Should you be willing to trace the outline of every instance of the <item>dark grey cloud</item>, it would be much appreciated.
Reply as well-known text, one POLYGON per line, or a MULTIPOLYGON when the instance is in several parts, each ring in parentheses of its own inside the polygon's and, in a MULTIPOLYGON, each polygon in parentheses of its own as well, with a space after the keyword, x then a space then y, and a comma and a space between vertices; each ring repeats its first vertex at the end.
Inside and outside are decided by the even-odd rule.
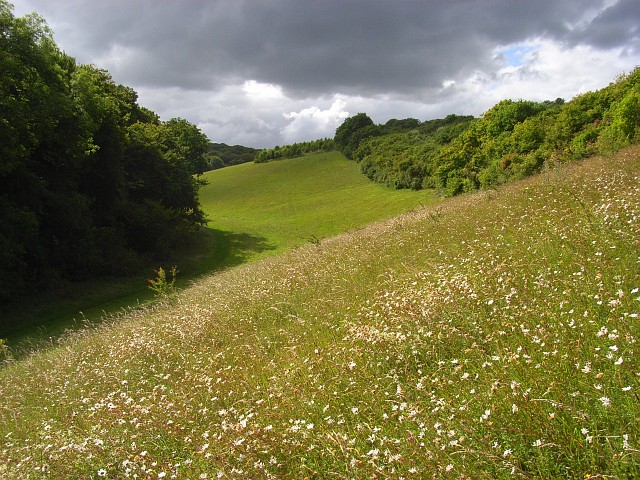
POLYGON ((71 1, 33 0, 32 4, 70 31, 72 43, 64 48, 91 58, 106 58, 114 54, 119 61, 111 67, 123 78, 144 86, 180 86, 186 88, 210 88, 245 78, 277 84, 296 95, 323 94, 339 91, 347 93, 374 94, 378 92, 412 92, 418 89, 438 87, 445 78, 458 77, 488 66, 492 60, 491 48, 537 36, 610 48, 628 41, 629 31, 637 37, 640 13, 636 1, 622 1, 606 10, 601 0, 547 0, 525 1, 501 0, 450 1, 398 0, 273 0, 269 1, 223 0, 208 2, 193 0, 176 2, 151 0, 71 1), (590 9, 602 11, 590 24, 578 26, 581 14, 590 9))
MULTIPOLYGON (((416 116, 430 111, 437 114, 449 108, 468 108, 457 113, 479 114, 485 105, 477 100, 479 86, 485 88, 488 103, 498 94, 514 95, 504 85, 514 85, 515 80, 543 82, 559 78, 557 66, 574 62, 561 54, 599 50, 598 62, 591 60, 593 69, 601 68, 603 56, 631 71, 640 52, 638 0, 180 0, 14 0, 19 15, 32 9, 42 14, 52 27, 59 46, 83 63, 94 63, 109 70, 118 82, 129 85, 164 105, 177 104, 170 96, 198 103, 179 110, 205 125, 220 126, 222 114, 234 119, 220 129, 239 132, 244 120, 248 138, 268 139, 267 131, 276 132, 285 128, 283 117, 303 124, 303 115, 289 115, 316 106, 309 118, 326 120, 325 112, 334 112, 336 94, 352 113, 369 99, 381 113, 400 109, 395 117, 416 116), (247 80, 278 87, 283 97, 260 104, 254 95, 249 101, 241 87, 247 80), (526 53, 516 59, 509 47, 527 43, 526 53), (558 48, 549 54, 549 44, 558 48), (627 64, 618 60, 627 55, 627 64), (280 108, 276 113, 265 108, 280 108)), ((590 81, 567 81, 567 88, 586 88, 590 81)), ((554 90, 546 98, 562 93, 554 90)), ((588 68, 579 74, 588 76, 588 68)))
POLYGON ((609 49, 624 46, 630 52, 640 50, 640 5, 637 0, 622 0, 603 10, 591 21, 578 27, 573 34, 569 36, 573 44, 580 43, 588 44, 598 48, 609 49))

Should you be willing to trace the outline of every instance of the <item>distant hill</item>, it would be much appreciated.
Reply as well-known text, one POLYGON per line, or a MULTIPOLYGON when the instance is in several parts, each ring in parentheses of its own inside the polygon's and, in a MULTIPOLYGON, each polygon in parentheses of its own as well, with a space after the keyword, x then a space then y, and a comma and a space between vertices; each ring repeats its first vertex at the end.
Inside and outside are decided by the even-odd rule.
POLYGON ((208 166, 207 171, 213 170, 229 166, 250 162, 254 160, 255 155, 259 150, 254 148, 238 145, 233 145, 231 146, 224 143, 210 143, 207 162, 208 166))
MULTIPOLYGON (((208 183, 200 189, 200 201, 209 221, 208 227, 237 235, 250 235, 279 252, 306 243, 364 226, 369 223, 405 212, 435 200, 433 190, 414 191, 396 190, 370 181, 360 173, 356 163, 348 160, 338 152, 325 152, 266 163, 248 163, 205 173, 202 178, 208 183)), ((255 252, 246 251, 252 257, 255 252)))

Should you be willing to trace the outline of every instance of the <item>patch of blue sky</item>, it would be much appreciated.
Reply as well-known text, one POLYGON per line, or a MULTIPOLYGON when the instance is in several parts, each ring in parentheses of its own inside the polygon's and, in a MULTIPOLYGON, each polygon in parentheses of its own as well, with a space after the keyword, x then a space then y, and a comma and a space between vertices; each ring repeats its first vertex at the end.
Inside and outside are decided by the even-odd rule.
POLYGON ((499 52, 506 61, 507 65, 511 67, 517 67, 521 66, 527 62, 527 58, 529 54, 537 50, 539 47, 538 45, 517 44, 502 48, 499 52))

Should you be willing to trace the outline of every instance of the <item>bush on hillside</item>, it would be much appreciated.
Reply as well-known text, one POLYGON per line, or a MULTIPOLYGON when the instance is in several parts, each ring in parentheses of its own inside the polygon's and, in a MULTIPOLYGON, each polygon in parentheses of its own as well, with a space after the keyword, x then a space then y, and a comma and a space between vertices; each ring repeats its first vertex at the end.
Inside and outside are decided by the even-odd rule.
POLYGON ((483 188, 490 188, 538 172, 547 161, 561 161, 583 158, 597 153, 610 154, 629 144, 637 142, 640 136, 640 67, 630 74, 621 76, 608 86, 598 91, 583 94, 566 103, 561 99, 541 102, 504 100, 495 105, 480 118, 449 116, 443 119, 420 123, 414 119, 392 120, 381 126, 375 126, 367 114, 359 114, 346 120, 336 131, 335 144, 348 157, 358 161, 364 174, 371 179, 395 188, 437 188, 442 195, 450 196, 483 188))

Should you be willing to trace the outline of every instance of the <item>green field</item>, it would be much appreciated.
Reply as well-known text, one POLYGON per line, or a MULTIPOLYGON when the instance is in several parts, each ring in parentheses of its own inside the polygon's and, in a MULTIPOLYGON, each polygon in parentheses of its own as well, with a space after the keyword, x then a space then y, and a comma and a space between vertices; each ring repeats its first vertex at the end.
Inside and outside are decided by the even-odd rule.
POLYGON ((371 222, 391 217, 433 202, 435 197, 432 191, 394 190, 372 182, 361 174, 357 164, 347 160, 339 152, 329 152, 260 164, 249 163, 209 172, 203 177, 210 183, 200 191, 201 203, 210 220, 209 227, 237 236, 241 251, 245 249, 251 258, 280 252, 310 242, 315 243, 326 237, 365 226, 371 222))
MULTIPOLYGON (((611 158, 594 158, 494 190, 448 199, 413 212, 201 278, 171 301, 151 305, 58 340, 57 346, 8 363, 0 369, 0 478, 337 478, 628 479, 640 477, 640 403, 638 399, 640 320, 640 148, 632 147, 611 158)), ((252 232, 275 244, 278 235, 256 228, 252 232)))
POLYGON ((178 265, 178 286, 183 287, 202 275, 270 255, 276 254, 306 243, 317 243, 323 238, 361 227, 369 223, 420 207, 436 200, 432 191, 393 190, 370 181, 360 173, 357 165, 335 151, 263 164, 248 163, 209 172, 203 176, 209 183, 200 190, 201 203, 209 221, 190 244, 184 245, 168 260, 151 262, 145 270, 130 278, 115 278, 66 286, 62 292, 30 299, 29 305, 22 304, 5 312, 3 323, 19 324, 20 328, 6 328, 3 335, 13 345, 21 344, 29 349, 34 340, 48 342, 68 328, 82 326, 86 320, 95 321, 104 315, 124 310, 153 299, 145 280, 154 276, 154 270, 162 263, 165 268, 178 265))

